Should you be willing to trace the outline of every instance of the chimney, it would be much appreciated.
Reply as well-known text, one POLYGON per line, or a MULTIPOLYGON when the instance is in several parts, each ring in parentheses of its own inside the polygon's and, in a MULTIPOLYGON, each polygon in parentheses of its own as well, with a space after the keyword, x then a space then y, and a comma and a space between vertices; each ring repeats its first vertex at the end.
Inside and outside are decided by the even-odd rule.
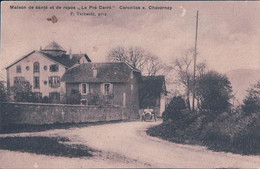
POLYGON ((69 58, 72 59, 72 52, 70 48, 69 53, 69 58))
POLYGON ((40 46, 40 51, 42 51, 42 46, 40 46))
POLYGON ((95 63, 92 69, 93 73, 93 77, 96 78, 97 76, 97 68, 95 63))

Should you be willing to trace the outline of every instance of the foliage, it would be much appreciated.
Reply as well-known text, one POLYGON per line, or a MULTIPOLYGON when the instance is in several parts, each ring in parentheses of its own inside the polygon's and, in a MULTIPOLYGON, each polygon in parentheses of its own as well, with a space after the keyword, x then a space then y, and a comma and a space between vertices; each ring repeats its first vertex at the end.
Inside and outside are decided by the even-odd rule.
POLYGON ((198 99, 199 103, 199 108, 202 109, 207 110, 207 112, 213 112, 212 116, 215 113, 221 113, 228 110, 229 109, 231 105, 229 101, 232 97, 232 89, 231 84, 227 76, 214 71, 211 71, 199 77, 198 78, 196 82, 196 95, 198 99))
POLYGON ((87 94, 87 101, 88 105, 94 105, 98 106, 99 105, 103 105, 103 99, 96 93, 91 93, 87 94))
POLYGON ((260 81, 258 81, 253 87, 248 90, 248 95, 246 97, 243 101, 243 103, 242 108, 244 112, 249 113, 260 112, 260 81))
POLYGON ((0 103, 5 102, 7 102, 9 99, 7 89, 5 86, 4 82, 2 80, 0 83, 0 103))
POLYGON ((81 95, 79 91, 74 89, 73 90, 72 88, 71 93, 68 97, 67 95, 67 104, 80 104, 81 100, 81 95))
POLYGON ((156 136, 173 142, 188 144, 197 144, 206 146, 210 149, 217 151, 223 151, 236 153, 243 154, 250 154, 259 155, 260 149, 258 142, 259 142, 259 133, 260 113, 254 113, 247 115, 243 112, 241 110, 237 110, 237 112, 231 113, 223 113, 217 117, 213 120, 209 121, 206 116, 201 114, 195 115, 193 113, 187 114, 187 118, 183 120, 173 121, 171 120, 165 121, 161 124, 153 127, 147 130, 148 135, 156 136))
POLYGON ((44 96, 41 100, 42 103, 49 103, 49 97, 48 96, 44 96))
POLYGON ((178 121, 179 120, 181 119, 183 115, 182 112, 185 108, 186 110, 186 105, 184 100, 181 96, 178 96, 174 97, 166 108, 166 109, 163 113, 163 120, 165 121, 169 119, 178 121))
POLYGON ((32 88, 32 87, 29 82, 26 82, 22 83, 17 83, 13 85, 10 89, 11 95, 13 96, 13 100, 17 102, 33 102, 35 99, 33 95, 32 88))
MULTIPOLYGON (((177 74, 176 79, 176 83, 182 85, 185 89, 186 93, 185 94, 185 101, 189 110, 191 109, 190 98, 191 94, 195 91, 193 91, 193 74, 194 70, 193 63, 194 50, 193 49, 189 49, 184 52, 182 57, 174 61, 174 70, 175 70, 177 74)), ((197 71, 197 78, 206 73, 206 63, 202 62, 203 63, 198 63, 196 67, 197 71)))

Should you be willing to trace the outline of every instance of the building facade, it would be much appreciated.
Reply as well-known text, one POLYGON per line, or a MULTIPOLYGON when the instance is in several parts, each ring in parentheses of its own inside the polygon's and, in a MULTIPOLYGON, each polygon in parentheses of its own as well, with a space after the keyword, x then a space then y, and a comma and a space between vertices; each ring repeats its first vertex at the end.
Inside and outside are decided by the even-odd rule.
POLYGON ((38 51, 33 51, 25 56, 22 57, 7 67, 6 66, 7 76, 7 85, 8 89, 16 84, 28 82, 32 85, 32 90, 37 96, 42 97, 47 96, 53 102, 59 103, 62 98, 65 94, 65 84, 60 81, 61 78, 65 71, 76 64, 86 63, 87 62, 92 62, 86 54, 71 54, 71 51, 68 55, 66 52, 60 45, 55 42, 52 42, 44 48, 38 51))
POLYGON ((124 107, 131 109, 136 113, 136 117, 138 117, 139 107, 139 85, 141 78, 141 72, 129 65, 123 62, 115 62, 111 63, 84 63, 67 70, 60 81, 65 82, 66 86, 66 93, 67 97, 71 96, 76 92, 80 93, 80 98, 81 104, 92 104, 89 96, 92 95, 98 96, 100 98, 107 104, 115 106, 119 106, 124 107))

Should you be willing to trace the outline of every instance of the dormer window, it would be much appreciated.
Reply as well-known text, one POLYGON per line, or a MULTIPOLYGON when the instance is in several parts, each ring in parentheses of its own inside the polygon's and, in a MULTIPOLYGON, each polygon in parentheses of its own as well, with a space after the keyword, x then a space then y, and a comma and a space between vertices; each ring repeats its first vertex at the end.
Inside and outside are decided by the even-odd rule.
POLYGON ((34 67, 34 73, 35 73, 39 72, 40 68, 40 66, 39 62, 34 62, 33 69, 34 67))
POLYGON ((59 70, 59 65, 57 64, 52 64, 54 65, 50 65, 50 72, 58 72, 59 70))
POLYGON ((18 65, 16 67, 16 73, 21 73, 21 67, 22 66, 18 65))

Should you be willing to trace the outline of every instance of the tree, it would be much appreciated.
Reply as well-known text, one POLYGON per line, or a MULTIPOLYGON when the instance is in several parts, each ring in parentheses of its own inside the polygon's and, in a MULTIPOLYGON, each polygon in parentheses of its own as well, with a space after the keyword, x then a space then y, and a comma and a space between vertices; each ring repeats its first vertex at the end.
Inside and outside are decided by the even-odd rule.
POLYGON ((182 111, 186 109, 186 105, 184 99, 180 96, 177 96, 173 97, 173 98, 169 104, 166 108, 166 109, 163 113, 163 120, 165 121, 169 119, 178 121, 179 120, 182 118, 182 111))
POLYGON ((150 76, 161 75, 165 75, 169 73, 171 69, 171 67, 164 64, 162 62, 157 56, 153 55, 150 53, 139 47, 131 47, 127 48, 125 47, 119 46, 115 48, 114 48, 108 53, 107 60, 112 61, 120 62, 124 62, 127 63, 135 68, 140 70, 144 74, 150 76))
POLYGON ((233 97, 231 84, 227 76, 214 71, 210 71, 198 77, 196 81, 196 97, 197 95, 199 102, 200 100, 200 107, 198 108, 202 109, 207 110, 213 113, 221 113, 225 111, 230 110, 229 109, 231 105, 229 102, 232 97, 233 97))
POLYGON ((190 97, 192 89, 192 79, 193 75, 192 70, 192 64, 191 66, 193 59, 192 61, 193 50, 189 49, 190 50, 185 51, 184 55, 182 58, 174 60, 174 70, 176 71, 177 75, 177 80, 176 78, 177 83, 181 84, 184 88, 185 86, 186 94, 186 103, 189 110, 191 109, 190 101, 190 97))
POLYGON ((10 89, 11 94, 13 97, 14 101, 19 102, 33 102, 35 100, 33 95, 32 88, 32 87, 29 82, 26 82, 22 83, 17 83, 13 85, 10 89))
POLYGON ((0 84, 0 103, 5 102, 7 102, 9 99, 7 90, 3 81, 1 81, 0 84))
MULTIPOLYGON (((192 93, 195 92, 193 86, 193 72, 194 74, 193 61, 194 49, 190 49, 186 50, 181 58, 175 60, 174 63, 174 68, 173 68, 177 74, 176 78, 175 83, 182 85, 185 89, 185 94, 186 98, 185 99, 187 106, 189 110, 191 109, 190 98, 192 93)), ((197 74, 196 75, 195 80, 207 72, 207 66, 205 62, 201 62, 196 65, 197 74)), ((196 96, 197 103, 199 103, 198 99, 196 96)))
POLYGON ((247 90, 248 94, 244 100, 243 101, 242 110, 247 113, 255 113, 260 112, 260 81, 259 81, 249 89, 247 90))

